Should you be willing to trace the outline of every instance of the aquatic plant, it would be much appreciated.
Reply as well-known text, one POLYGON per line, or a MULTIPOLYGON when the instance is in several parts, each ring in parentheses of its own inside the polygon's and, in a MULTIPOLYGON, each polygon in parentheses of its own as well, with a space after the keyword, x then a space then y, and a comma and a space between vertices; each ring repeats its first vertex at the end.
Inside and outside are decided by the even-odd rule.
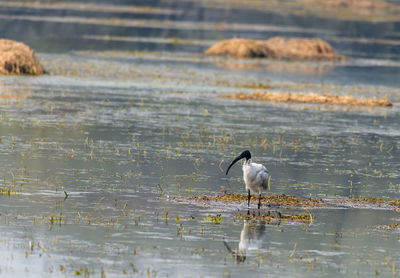
POLYGON ((288 213, 283 213, 277 210, 268 210, 268 212, 266 213, 256 213, 255 210, 252 214, 240 213, 235 214, 235 217, 240 220, 264 220, 268 222, 266 223, 274 223, 278 221, 295 222, 308 223, 312 223, 314 220, 314 218, 309 210, 302 214, 288 213))

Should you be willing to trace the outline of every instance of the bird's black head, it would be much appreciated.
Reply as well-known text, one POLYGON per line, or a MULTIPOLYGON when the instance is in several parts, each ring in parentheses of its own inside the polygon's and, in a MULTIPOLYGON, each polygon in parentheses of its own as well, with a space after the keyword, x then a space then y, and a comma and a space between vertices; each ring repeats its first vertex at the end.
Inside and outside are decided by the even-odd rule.
POLYGON ((251 154, 249 150, 246 150, 242 152, 240 156, 243 158, 246 158, 246 161, 250 159, 251 159, 251 154))
POLYGON ((227 175, 231 167, 238 161, 244 158, 246 158, 246 161, 250 159, 251 159, 251 154, 249 150, 246 150, 244 151, 238 156, 234 159, 228 168, 226 172, 226 176, 227 175))

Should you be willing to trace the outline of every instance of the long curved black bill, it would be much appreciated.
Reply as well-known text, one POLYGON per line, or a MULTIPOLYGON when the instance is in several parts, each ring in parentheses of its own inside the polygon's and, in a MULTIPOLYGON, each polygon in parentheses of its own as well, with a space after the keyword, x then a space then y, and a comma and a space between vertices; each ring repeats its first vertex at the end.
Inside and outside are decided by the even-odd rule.
POLYGON ((245 157, 241 154, 242 155, 240 155, 234 159, 230 165, 229 166, 226 172, 226 174, 227 176, 230 169, 235 163, 245 157))

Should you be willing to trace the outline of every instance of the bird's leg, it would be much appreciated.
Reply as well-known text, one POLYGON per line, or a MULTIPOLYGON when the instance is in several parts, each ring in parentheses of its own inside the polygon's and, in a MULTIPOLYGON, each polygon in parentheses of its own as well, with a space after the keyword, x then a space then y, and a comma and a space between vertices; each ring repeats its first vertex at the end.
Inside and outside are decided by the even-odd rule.
POLYGON ((260 209, 261 203, 261 192, 259 195, 259 199, 258 202, 259 200, 258 205, 258 209, 260 209))
POLYGON ((250 194, 250 190, 248 190, 248 208, 250 205, 250 201, 251 195, 250 194))

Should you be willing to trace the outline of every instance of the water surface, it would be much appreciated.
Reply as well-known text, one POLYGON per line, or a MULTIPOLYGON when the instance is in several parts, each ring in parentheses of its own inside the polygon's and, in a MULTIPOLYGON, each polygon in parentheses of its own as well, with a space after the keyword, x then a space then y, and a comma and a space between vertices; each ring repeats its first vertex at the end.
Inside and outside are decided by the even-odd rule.
MULTIPOLYGON (((399 199, 400 174, 399 69, 397 43, 375 52, 376 43, 361 44, 367 49, 361 56, 356 42, 350 46, 333 37, 351 37, 355 42, 364 32, 364 26, 357 25, 355 34, 327 23, 317 25, 312 17, 299 26, 299 16, 283 18, 277 15, 268 20, 257 11, 218 9, 197 6, 188 1, 167 5, 163 2, 154 2, 154 10, 146 12, 139 9, 109 12, 61 8, 0 6, 1 10, 2 36, 25 41, 33 46, 49 74, 41 77, 0 77, 0 95, 13 97, 0 98, 0 186, 4 190, 0 197, 1 275, 6 277, 25 276, 37 277, 80 276, 197 277, 282 276, 315 277, 398 275, 400 255, 398 251, 399 230, 381 230, 376 226, 399 223, 398 212, 373 206, 357 207, 328 207, 309 210, 315 219, 312 224, 246 221, 236 215, 248 212, 245 204, 197 204, 174 202, 169 196, 214 195, 220 193, 222 185, 228 192, 245 193, 240 166, 234 166, 227 178, 224 172, 232 158, 245 149, 250 149, 255 161, 265 164, 272 176, 271 189, 273 193, 325 199, 360 197, 399 199), (201 54, 209 43, 242 32, 256 38, 278 34, 316 36, 325 33, 338 50, 352 58, 344 63, 331 63, 237 60, 209 57, 201 54), (219 98, 224 93, 251 91, 242 84, 268 83, 274 91, 324 92, 363 97, 387 97, 396 105, 391 108, 366 108, 242 101, 219 98), (235 252, 241 251, 244 255, 238 259, 229 252, 224 242, 235 252), (226 21, 225 28, 215 29, 220 21, 226 21), (247 23, 248 13, 254 13, 253 22, 247 23), (238 25, 228 27, 233 18, 238 25), (110 14, 121 22, 110 21, 110 14)), ((305 213, 304 209, 277 207, 263 207, 262 212, 305 213)), ((366 26, 385 29, 388 25, 365 22, 366 26)), ((392 32, 399 33, 398 24, 391 22, 392 32)), ((386 36, 382 32, 370 40, 386 36)))

